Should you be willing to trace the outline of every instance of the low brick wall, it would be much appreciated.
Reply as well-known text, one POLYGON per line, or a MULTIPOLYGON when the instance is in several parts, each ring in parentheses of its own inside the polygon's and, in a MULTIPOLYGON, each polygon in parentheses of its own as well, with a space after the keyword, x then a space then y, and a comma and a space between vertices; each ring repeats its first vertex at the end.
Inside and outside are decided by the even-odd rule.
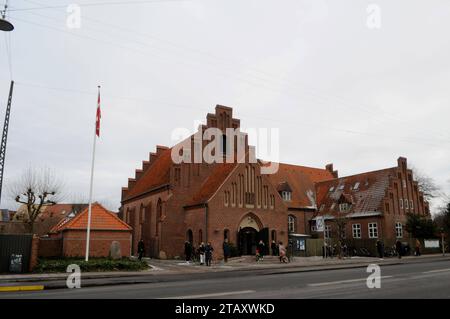
POLYGON ((43 257, 45 258, 52 257, 61 257, 62 255, 62 238, 40 238, 39 245, 39 257, 43 257))

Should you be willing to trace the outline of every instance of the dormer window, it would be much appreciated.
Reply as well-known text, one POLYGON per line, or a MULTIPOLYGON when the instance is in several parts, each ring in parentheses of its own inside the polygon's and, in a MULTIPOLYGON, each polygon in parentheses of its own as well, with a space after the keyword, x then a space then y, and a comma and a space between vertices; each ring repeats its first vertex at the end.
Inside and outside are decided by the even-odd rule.
POLYGON ((291 198, 292 192, 288 191, 282 191, 282 197, 284 201, 291 201, 291 198))
POLYGON ((360 183, 358 182, 356 182, 353 188, 354 190, 358 190, 360 183))
POLYGON ((339 205, 339 210, 340 212, 344 212, 348 210, 348 205, 349 207, 348 203, 342 203, 340 204, 339 205))
POLYGON ((345 185, 343 184, 339 186, 339 190, 344 190, 345 185))

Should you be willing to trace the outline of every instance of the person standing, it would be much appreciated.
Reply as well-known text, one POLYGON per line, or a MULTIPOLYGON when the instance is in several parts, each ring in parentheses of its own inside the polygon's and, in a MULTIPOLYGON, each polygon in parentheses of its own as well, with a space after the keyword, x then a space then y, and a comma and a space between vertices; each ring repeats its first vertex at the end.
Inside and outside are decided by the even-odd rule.
POLYGON ((397 239, 396 245, 396 249, 398 256, 399 259, 401 259, 403 252, 403 248, 402 243, 398 240, 397 239))
POLYGON ((264 256, 265 249, 265 245, 263 241, 264 240, 260 240, 258 244, 257 248, 259 252, 259 259, 263 260, 264 256))
POLYGON ((186 262, 189 262, 191 260, 192 254, 192 246, 190 242, 186 240, 184 248, 185 254, 186 262))
POLYGON ((383 259, 384 255, 382 245, 383 245, 381 241, 379 240, 377 240, 376 245, 377 251, 380 259, 383 259))
POLYGON ((228 238, 225 238, 224 242, 223 243, 223 248, 224 262, 227 263, 228 259, 228 258, 230 255, 230 247, 228 242, 228 238))
POLYGON ((214 251, 213 247, 212 247, 210 242, 208 242, 205 248, 206 264, 207 266, 211 266, 212 256, 213 251, 214 251))
POLYGON ((272 256, 276 256, 278 255, 277 250, 277 245, 275 241, 276 240, 272 240, 271 246, 272 256))
POLYGON ((279 252, 279 254, 280 264, 281 262, 286 263, 287 261, 286 252, 286 248, 284 247, 282 242, 279 242, 278 248, 279 252))
POLYGON ((203 265, 205 262, 205 246, 203 242, 201 242, 201 243, 198 250, 199 251, 200 261, 200 265, 203 265))
POLYGON ((141 261, 145 252, 145 247, 143 239, 142 240, 142 237, 138 243, 138 257, 139 261, 141 261))
POLYGON ((420 239, 416 239, 415 251, 415 255, 418 256, 422 255, 421 254, 420 250, 421 248, 421 244, 419 240, 420 239))

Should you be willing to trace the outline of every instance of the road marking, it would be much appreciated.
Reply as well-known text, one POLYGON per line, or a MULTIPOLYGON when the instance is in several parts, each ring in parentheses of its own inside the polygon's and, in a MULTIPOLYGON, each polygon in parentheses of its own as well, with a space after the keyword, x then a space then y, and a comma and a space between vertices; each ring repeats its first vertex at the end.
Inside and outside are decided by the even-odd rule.
MULTIPOLYGON (((362 282, 367 280, 367 278, 361 278, 359 279, 344 280, 340 281, 326 282, 318 283, 308 284, 308 286, 313 287, 317 287, 331 285, 341 284, 357 282, 362 282)), ((394 276, 382 276, 381 279, 391 278, 394 276)))
POLYGON ((256 291, 252 290, 244 290, 242 291, 236 291, 219 293, 203 294, 198 295, 178 296, 159 298, 160 299, 196 299, 201 298, 216 297, 233 295, 254 293, 256 291))
POLYGON ((450 271, 450 268, 445 268, 447 269, 442 269, 427 271, 423 272, 424 274, 428 273, 432 273, 445 272, 450 271))
POLYGON ((38 285, 40 286, 0 286, 0 292, 7 292, 26 291, 37 291, 44 290, 44 286, 42 285, 38 285))

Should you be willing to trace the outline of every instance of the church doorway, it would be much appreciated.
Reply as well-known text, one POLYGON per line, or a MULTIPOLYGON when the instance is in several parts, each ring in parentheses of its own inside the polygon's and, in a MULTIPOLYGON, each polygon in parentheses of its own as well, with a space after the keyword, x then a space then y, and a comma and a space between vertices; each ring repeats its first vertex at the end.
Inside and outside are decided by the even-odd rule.
POLYGON ((242 219, 239 225, 238 234, 238 240, 239 250, 241 255, 256 255, 256 247, 260 240, 262 240, 266 246, 266 255, 269 242, 269 233, 268 228, 264 228, 259 218, 253 213, 249 213, 242 219))
POLYGON ((258 236, 259 232, 255 229, 250 227, 245 227, 239 231, 239 238, 241 255, 254 255, 256 252, 256 248, 258 236))

